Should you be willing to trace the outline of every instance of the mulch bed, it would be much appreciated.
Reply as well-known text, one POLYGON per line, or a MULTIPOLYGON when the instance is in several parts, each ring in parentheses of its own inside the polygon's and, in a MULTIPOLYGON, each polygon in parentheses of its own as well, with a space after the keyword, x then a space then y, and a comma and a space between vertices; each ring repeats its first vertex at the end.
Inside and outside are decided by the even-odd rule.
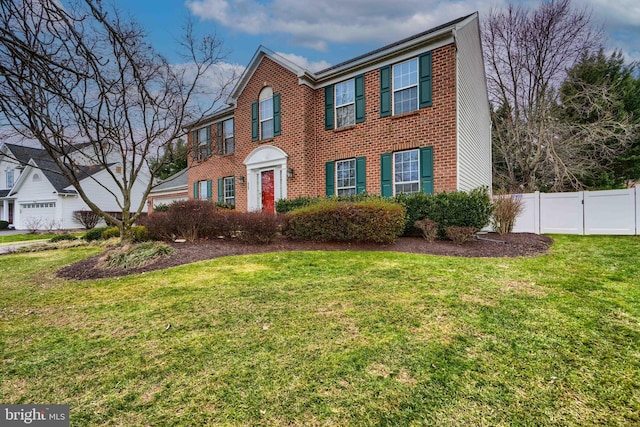
POLYGON ((264 245, 247 244, 233 240, 205 240, 181 243, 170 243, 177 250, 172 256, 161 259, 144 267, 127 269, 105 269, 97 268, 98 259, 105 254, 97 255, 65 267, 57 271, 58 277, 81 280, 114 277, 163 269, 194 262, 228 256, 272 252, 312 250, 333 251, 384 251, 464 257, 508 257, 533 256, 546 253, 553 241, 550 237, 527 233, 519 233, 500 235, 491 233, 482 235, 480 239, 471 241, 459 246, 449 241, 438 241, 431 243, 419 237, 403 237, 398 239, 396 243, 387 245, 331 242, 327 243, 297 241, 282 237, 270 244, 264 245))

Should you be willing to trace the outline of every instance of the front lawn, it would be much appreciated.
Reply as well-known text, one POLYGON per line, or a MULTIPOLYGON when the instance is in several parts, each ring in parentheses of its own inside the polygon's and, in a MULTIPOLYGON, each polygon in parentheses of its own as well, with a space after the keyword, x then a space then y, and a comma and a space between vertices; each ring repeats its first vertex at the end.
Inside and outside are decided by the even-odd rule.
POLYGON ((0 350, 0 400, 4 403, 69 403, 71 408, 71 425, 474 425, 640 425, 640 239, 636 237, 558 237, 549 255, 532 258, 469 259, 379 252, 319 252, 275 253, 217 259, 156 272, 107 280, 76 282, 54 278, 56 268, 97 253, 99 249, 73 249, 0 256, 0 350))

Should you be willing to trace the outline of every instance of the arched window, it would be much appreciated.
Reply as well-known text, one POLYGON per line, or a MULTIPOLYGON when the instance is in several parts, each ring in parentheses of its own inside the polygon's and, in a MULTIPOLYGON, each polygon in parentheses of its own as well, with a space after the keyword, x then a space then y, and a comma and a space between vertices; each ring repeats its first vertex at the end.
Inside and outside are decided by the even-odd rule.
POLYGON ((273 91, 271 87, 266 87, 260 92, 259 101, 259 109, 260 131, 260 139, 268 139, 274 137, 273 115, 274 117, 273 100, 273 91))
POLYGON ((39 174, 37 173, 36 172, 33 176, 32 181, 35 182, 40 182, 41 180, 41 178, 39 174))

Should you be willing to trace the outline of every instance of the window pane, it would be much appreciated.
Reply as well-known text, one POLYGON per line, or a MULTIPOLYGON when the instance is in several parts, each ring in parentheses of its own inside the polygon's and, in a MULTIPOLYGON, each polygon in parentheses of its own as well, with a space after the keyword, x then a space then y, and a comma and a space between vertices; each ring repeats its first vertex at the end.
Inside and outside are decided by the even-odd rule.
POLYGON ((260 102, 260 119, 261 121, 266 120, 273 118, 273 102, 272 97, 268 99, 260 102))
POLYGON ((234 125, 233 119, 231 119, 223 122, 223 128, 224 136, 225 138, 229 138, 234 136, 234 128, 233 123, 234 125))
POLYGON ((348 81, 336 84, 335 89, 335 103, 337 107, 347 104, 353 103, 355 98, 355 84, 353 79, 348 81))
POLYGON ((336 108, 336 127, 341 128, 339 127, 349 126, 355 124, 355 104, 352 104, 336 108))
POLYGON ((204 145, 208 144, 207 135, 207 128, 202 128, 198 130, 198 141, 199 145, 204 145))
POLYGON ((403 113, 417 110, 418 104, 417 87, 410 87, 410 88, 395 92, 394 95, 394 114, 401 114, 403 113))
POLYGON ((224 179, 224 202, 230 204, 235 205, 235 177, 229 177, 224 179))
POLYGON ((273 136, 273 119, 272 119, 265 121, 261 122, 261 139, 265 139, 272 138, 273 136))
POLYGON ((198 186, 199 184, 199 198, 203 200, 205 200, 208 198, 207 189, 207 181, 199 181, 198 186))
POLYGON ((398 152, 394 154, 394 188, 396 194, 403 193, 412 193, 419 192, 419 150, 411 150, 409 151, 398 152))
POLYGON ((355 194, 356 190, 356 180, 355 159, 350 159, 336 162, 336 184, 337 194, 340 195, 355 194))

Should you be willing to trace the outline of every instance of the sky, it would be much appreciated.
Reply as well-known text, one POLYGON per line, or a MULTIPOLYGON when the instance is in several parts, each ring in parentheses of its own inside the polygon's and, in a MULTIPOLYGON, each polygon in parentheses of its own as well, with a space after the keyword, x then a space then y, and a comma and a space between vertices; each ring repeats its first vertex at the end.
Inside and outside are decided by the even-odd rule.
MULTIPOLYGON (((224 61, 240 69, 247 66, 260 44, 286 57, 296 64, 312 71, 316 71, 352 58, 377 48, 468 14, 478 11, 481 19, 493 8, 502 8, 508 3, 504 0, 464 0, 450 1, 428 0, 184 0, 112 0, 118 8, 140 23, 148 33, 151 44, 172 62, 180 63, 178 40, 188 19, 193 19, 196 31, 202 34, 213 34, 223 42, 227 54, 224 61)), ((607 37, 605 46, 608 52, 620 49, 628 62, 640 60, 640 0, 573 0, 575 7, 590 7, 595 23, 602 26, 607 37)), ((513 0, 535 7, 541 1, 513 0)))

